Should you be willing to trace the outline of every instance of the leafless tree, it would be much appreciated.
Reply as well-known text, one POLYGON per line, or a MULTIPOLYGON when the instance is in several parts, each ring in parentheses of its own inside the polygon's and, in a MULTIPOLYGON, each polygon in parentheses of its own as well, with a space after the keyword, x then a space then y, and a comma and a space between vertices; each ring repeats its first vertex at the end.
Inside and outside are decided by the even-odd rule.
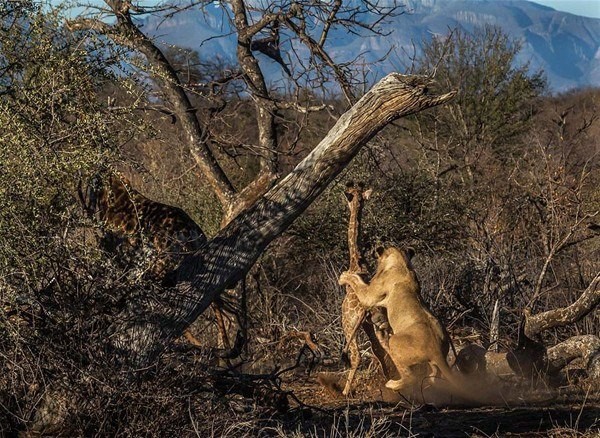
POLYGON ((201 8, 213 2, 197 1, 183 8, 168 4, 147 9, 125 0, 107 0, 100 13, 113 15, 114 25, 98 17, 80 18, 69 23, 71 30, 97 32, 143 55, 152 78, 158 85, 185 138, 191 156, 220 201, 223 212, 221 231, 194 255, 183 260, 177 272, 177 286, 160 298, 145 296, 143 292, 132 299, 119 322, 114 325, 113 346, 137 365, 147 365, 166 341, 180 334, 226 288, 231 288, 241 279, 271 241, 287 228, 348 163, 361 147, 386 125, 397 118, 441 104, 453 97, 454 92, 433 96, 428 92, 433 84, 430 78, 388 75, 359 100, 356 80, 349 63, 337 63, 327 52, 326 43, 333 27, 342 27, 352 32, 382 33, 379 26, 386 18, 400 12, 396 6, 387 7, 375 1, 317 3, 309 1, 264 3, 235 0, 223 4, 237 37, 236 55, 239 71, 208 84, 208 89, 242 78, 245 90, 253 101, 258 137, 255 149, 258 153, 259 170, 244 188, 237 190, 214 151, 220 146, 211 134, 210 121, 203 123, 189 97, 188 90, 163 52, 137 25, 133 17, 160 11, 167 17, 189 7, 201 8), (345 113, 319 145, 284 178, 279 178, 278 155, 281 149, 277 126, 281 110, 293 110, 303 113, 323 109, 324 105, 311 105, 301 100, 299 91, 295 96, 283 98, 270 88, 257 59, 256 53, 265 54, 277 62, 292 81, 302 79, 309 71, 314 73, 310 78, 322 85, 332 78, 352 107, 345 113), (299 40, 309 57, 306 66, 295 44, 289 46, 292 55, 286 60, 282 57, 281 43, 283 35, 299 40))

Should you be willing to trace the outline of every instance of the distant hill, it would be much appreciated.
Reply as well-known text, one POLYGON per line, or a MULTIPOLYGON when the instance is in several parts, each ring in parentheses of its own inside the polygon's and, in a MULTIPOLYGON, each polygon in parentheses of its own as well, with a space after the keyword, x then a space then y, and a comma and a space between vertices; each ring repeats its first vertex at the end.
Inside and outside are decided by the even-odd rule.
MULTIPOLYGON (((406 71, 410 64, 410 57, 419 47, 422 41, 431 39, 433 35, 446 35, 450 29, 457 27, 470 32, 474 27, 489 24, 499 25, 509 36, 523 41, 523 49, 519 57, 519 62, 529 62, 533 70, 543 69, 546 73, 552 91, 564 91, 575 87, 600 86, 600 19, 582 17, 558 11, 529 1, 493 0, 402 0, 406 13, 393 18, 385 27, 393 32, 387 36, 359 36, 340 30, 332 34, 328 48, 334 60, 341 62, 360 57, 372 80, 392 71, 406 71), (381 62, 376 62, 388 53, 389 57, 381 62)), ((208 5, 204 10, 192 9, 166 20, 159 16, 148 17, 142 22, 144 30, 162 43, 176 45, 197 50, 202 58, 220 59, 227 63, 235 63, 235 36, 231 30, 227 10, 217 3, 208 5)), ((283 75, 280 67, 269 59, 260 55, 260 62, 264 64, 269 79, 274 82, 283 75)), ((306 52, 298 41, 283 41, 284 47, 291 44, 302 53, 306 52)))

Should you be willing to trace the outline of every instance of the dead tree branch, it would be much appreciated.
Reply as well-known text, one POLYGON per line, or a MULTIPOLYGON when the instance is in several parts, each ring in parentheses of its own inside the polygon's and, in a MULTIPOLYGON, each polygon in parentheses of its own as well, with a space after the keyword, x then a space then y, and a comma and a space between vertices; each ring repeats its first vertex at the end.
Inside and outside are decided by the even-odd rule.
POLYGON ((406 76, 394 73, 385 77, 344 114, 317 147, 285 177, 249 208, 234 219, 195 254, 185 258, 177 271, 177 286, 160 297, 149 298, 142 294, 133 298, 122 314, 120 323, 113 325, 110 341, 118 356, 131 365, 146 366, 151 363, 167 341, 179 336, 225 289, 233 286, 242 279, 270 242, 283 232, 316 198, 345 167, 364 145, 389 123, 397 119, 447 102, 455 95, 455 91, 439 95, 428 94, 433 81, 423 76, 406 76))
POLYGON ((353 104, 356 100, 351 84, 346 74, 341 66, 333 61, 332 59, 322 46, 309 35, 305 31, 303 27, 298 25, 291 20, 287 20, 286 23, 289 28, 295 33, 311 52, 315 56, 322 60, 324 64, 331 68, 334 73, 335 77, 343 92, 349 104, 353 104))
POLYGON ((130 1, 110 0, 106 2, 112 10, 117 19, 117 23, 112 25, 96 20, 84 19, 71 21, 67 24, 71 30, 91 30, 102 34, 125 46, 141 52, 147 59, 153 70, 153 77, 161 84, 161 88, 173 107, 173 111, 180 123, 183 130, 192 156, 218 197, 223 207, 228 208, 233 200, 235 189, 207 145, 207 137, 196 116, 194 107, 190 101, 173 67, 162 52, 133 22, 129 10, 131 6, 130 1))
MULTIPOLYGON (((234 15, 234 23, 238 33, 237 58, 247 84, 254 97, 258 132, 258 141, 261 152, 259 159, 260 165, 260 171, 255 181, 248 189, 236 195, 232 201, 225 210, 222 225, 226 224, 244 208, 251 204, 268 190, 277 178, 277 151, 278 141, 275 120, 277 113, 277 108, 269 97, 269 93, 263 73, 253 52, 253 37, 265 27, 276 22, 278 14, 266 14, 254 25, 249 26, 245 2, 241 0, 233 0, 231 4, 234 15)), ((279 36, 277 32, 277 41, 279 36)))
POLYGON ((584 335, 580 336, 575 336, 566 340, 547 350, 548 370, 549 374, 554 374, 560 371, 575 359, 581 358, 590 378, 600 379, 600 338, 595 335, 584 335))
POLYGON ((556 327, 568 325, 580 320, 592 311, 600 302, 600 273, 599 271, 589 285, 575 302, 565 308, 553 309, 533 316, 528 308, 524 311, 525 321, 525 333, 530 339, 543 331, 556 327))

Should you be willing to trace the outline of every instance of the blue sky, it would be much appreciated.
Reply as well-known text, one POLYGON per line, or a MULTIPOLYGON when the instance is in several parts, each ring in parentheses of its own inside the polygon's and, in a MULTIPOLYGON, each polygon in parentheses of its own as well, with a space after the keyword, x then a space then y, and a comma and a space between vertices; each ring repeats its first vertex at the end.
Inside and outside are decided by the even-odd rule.
POLYGON ((568 12, 573 14, 597 18, 600 18, 600 0, 534 0, 536 3, 551 7, 557 10, 568 12))

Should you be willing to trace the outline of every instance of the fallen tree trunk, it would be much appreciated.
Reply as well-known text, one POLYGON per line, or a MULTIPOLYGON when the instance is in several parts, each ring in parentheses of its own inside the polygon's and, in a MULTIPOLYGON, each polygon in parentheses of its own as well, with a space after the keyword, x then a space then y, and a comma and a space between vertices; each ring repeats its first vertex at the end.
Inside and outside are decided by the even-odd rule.
MULTIPOLYGON (((589 379, 600 379, 600 337, 593 335, 582 335, 572 337, 546 350, 545 368, 536 370, 541 374, 556 375, 572 362, 577 359, 582 359, 582 364, 585 368, 589 379)), ((489 374, 504 377, 511 374, 523 376, 519 369, 515 370, 515 365, 511 366, 509 359, 511 352, 505 353, 495 353, 475 344, 470 344, 459 351, 456 363, 461 373, 469 375, 476 374, 489 374)))
MULTIPOLYGON (((533 316, 528 308, 523 311, 524 319, 520 328, 518 346, 501 358, 500 362, 506 361, 515 374, 526 377, 532 377, 539 374, 556 374, 575 359, 582 358, 585 364, 589 378, 600 378, 600 337, 593 335, 574 336, 547 350, 538 339, 541 332, 553 328, 567 325, 578 321, 595 309, 600 302, 600 271, 577 300, 568 307, 553 309, 533 316)), ((462 372, 469 373, 485 369, 486 363, 496 359, 493 352, 488 352, 481 347, 472 345, 462 350, 457 359, 457 363, 462 372)))
POLYGON ((317 197, 370 139, 389 123, 399 118, 445 103, 454 96, 455 92, 431 96, 427 90, 432 84, 431 79, 421 76, 406 76, 394 73, 383 78, 348 111, 343 115, 319 145, 284 178, 249 208, 240 214, 193 255, 185 257, 177 271, 177 286, 159 295, 149 296, 142 291, 130 300, 111 330, 110 345, 120 360, 129 366, 145 367, 151 364, 166 342, 178 336, 227 288, 233 287, 248 271, 270 242, 285 230, 317 197))
POLYGON ((530 311, 526 309, 524 312, 525 320, 525 326, 524 331, 526 336, 533 339, 538 334, 548 329, 567 325, 578 321, 591 312, 600 302, 600 272, 598 272, 587 288, 575 302, 565 308, 554 309, 534 315, 531 315, 530 311))
POLYGON ((548 368, 548 372, 551 374, 557 373, 565 367, 575 359, 581 358, 590 378, 600 379, 600 337, 593 335, 582 335, 572 337, 547 350, 548 368))

